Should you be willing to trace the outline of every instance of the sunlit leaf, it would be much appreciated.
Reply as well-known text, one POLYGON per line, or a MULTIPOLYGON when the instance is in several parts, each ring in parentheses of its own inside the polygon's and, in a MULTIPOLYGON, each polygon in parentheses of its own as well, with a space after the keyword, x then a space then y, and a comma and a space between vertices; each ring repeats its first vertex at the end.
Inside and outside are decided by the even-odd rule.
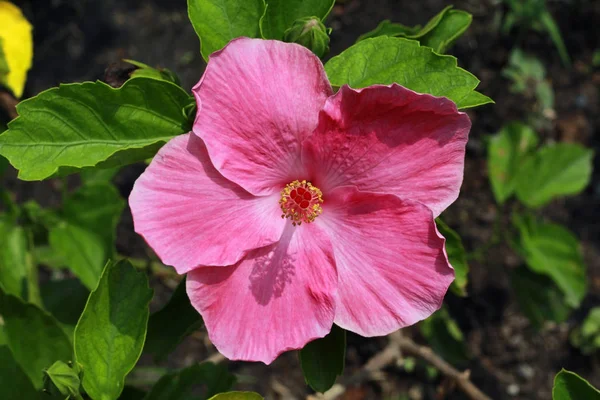
POLYGON ((4 321, 4 327, 7 343, 15 359, 37 389, 41 389, 43 385, 43 369, 50 367, 56 360, 68 361, 72 359, 72 346, 67 336, 58 323, 53 317, 33 304, 25 303, 16 297, 3 293, 0 288, 0 314, 4 321))
POLYGON ((520 233, 517 249, 525 259, 527 266, 534 272, 549 276, 564 293, 567 304, 573 307, 578 307, 587 291, 587 286, 585 266, 578 239, 567 229, 557 224, 540 222, 531 217, 525 217, 521 218, 515 217, 515 223, 520 233))
POLYGON ((535 329, 540 329, 546 321, 553 321, 559 323, 566 320, 572 309, 565 303, 565 296, 553 280, 545 275, 533 272, 526 268, 522 267, 510 272, 511 286, 515 293, 517 301, 523 314, 528 318, 535 329))
POLYGON ((456 58, 449 56, 445 56, 434 54, 431 48, 421 47, 418 42, 401 38, 385 37, 377 37, 359 42, 327 62, 325 68, 331 83, 335 86, 341 86, 347 84, 354 88, 360 88, 376 84, 386 84, 396 83, 418 92, 447 97, 456 103, 459 108, 467 108, 477 106, 493 102, 490 98, 473 91, 480 82, 475 76, 457 66, 456 58))
POLYGON ((466 296, 466 288, 468 281, 468 276, 469 268, 465 250, 460 237, 457 232, 448 227, 439 217, 436 222, 439 231, 446 239, 445 247, 450 263, 454 269, 455 273, 455 279, 450 288, 452 292, 459 296, 466 296))
POLYGON ((519 200, 529 207, 541 207, 556 197, 576 194, 582 191, 588 184, 591 179, 593 151, 577 144, 569 143, 561 143, 545 147, 539 150, 522 165, 515 183, 516 194, 519 200))
POLYGON ((306 383, 316 391, 321 392, 325 392, 334 385, 336 378, 342 374, 344 369, 346 348, 346 331, 334 324, 330 333, 323 338, 314 340, 306 345, 299 353, 300 360, 306 383))
POLYGON ((243 1, 233 0, 188 0, 188 16, 201 43, 201 54, 206 61, 210 54, 222 48, 231 40, 238 37, 248 37, 253 38, 260 37, 260 20, 265 10, 264 0, 247 0, 243 1))
POLYGON ((33 98, 21 102, 17 107, 19 117, 9 123, 9 129, 0 136, 0 154, 6 157, 19 172, 19 178, 25 180, 41 180, 58 173, 73 173, 82 168, 95 166, 112 167, 144 160, 153 156, 161 145, 175 136, 189 131, 190 126, 181 109, 191 102, 189 95, 181 88, 171 83, 147 78, 129 79, 120 89, 115 89, 102 82, 87 82, 79 84, 68 84, 45 91, 33 98))
POLYGON ((152 388, 144 400, 181 399, 187 399, 191 392, 198 386, 204 386, 204 396, 201 398, 208 398, 230 389, 235 382, 235 376, 229 373, 227 369, 224 365, 216 365, 212 363, 202 363, 174 372, 164 375, 152 388))
POLYGON ((5 1, 0 1, 0 48, 8 70, 4 75, 0 67, 0 84, 6 85, 13 92, 17 98, 21 98, 25 84, 27 73, 31 66, 33 54, 32 26, 26 19, 19 8, 11 2, 5 1))
POLYGON ((74 348, 77 362, 81 364, 84 370, 83 385, 86 392, 94 399, 109 400, 117 399, 123 390, 125 377, 134 367, 142 351, 145 338, 149 312, 148 306, 154 292, 148 286, 148 280, 145 274, 137 271, 126 260, 115 263, 109 263, 105 268, 98 286, 91 294, 75 330, 74 348))
POLYGON ((173 72, 168 69, 164 68, 154 68, 150 66, 140 62, 127 59, 122 60, 127 62, 137 67, 130 75, 131 78, 142 77, 167 81, 175 84, 180 86, 180 80, 173 72))
POLYGON ((537 145, 538 138, 534 131, 528 126, 521 123, 515 122, 509 124, 501 129, 499 133, 491 137, 488 146, 488 164, 489 176, 495 199, 501 205, 514 192, 515 186, 515 178, 521 170, 524 161, 537 145))
POLYGON ((553 400, 600 400, 600 392, 586 381, 585 379, 574 373, 563 369, 555 377, 552 395, 553 400))
POLYGON ((304 17, 317 17, 322 21, 327 17, 333 6, 336 0, 266 0, 267 7, 265 13, 260 22, 262 36, 267 39, 273 39, 282 40, 285 32, 297 20, 304 17))

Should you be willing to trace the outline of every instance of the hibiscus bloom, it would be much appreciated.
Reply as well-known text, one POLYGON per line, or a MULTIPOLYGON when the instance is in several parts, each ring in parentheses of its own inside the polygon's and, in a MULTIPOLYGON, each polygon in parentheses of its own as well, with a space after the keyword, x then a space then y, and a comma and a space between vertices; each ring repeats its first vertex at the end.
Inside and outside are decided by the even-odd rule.
POLYGON ((426 318, 439 308, 455 275, 444 250, 444 239, 437 230, 433 219, 457 198, 462 180, 465 148, 471 121, 450 100, 417 93, 395 84, 387 86, 377 85, 358 90, 343 85, 335 95, 320 60, 305 48, 295 44, 242 38, 233 41, 211 57, 203 77, 193 90, 199 108, 191 133, 174 138, 163 147, 136 183, 129 200, 136 228, 165 264, 173 266, 179 274, 188 274, 187 291, 192 304, 203 317, 211 341, 227 358, 270 363, 284 351, 301 348, 308 342, 326 335, 334 324, 363 336, 382 336, 426 318))

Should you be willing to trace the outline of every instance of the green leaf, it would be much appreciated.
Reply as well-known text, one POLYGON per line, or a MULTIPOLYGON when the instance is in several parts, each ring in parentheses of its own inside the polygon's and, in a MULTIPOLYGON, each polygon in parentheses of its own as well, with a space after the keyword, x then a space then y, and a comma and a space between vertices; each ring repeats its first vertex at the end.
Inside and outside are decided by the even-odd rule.
POLYGON ((419 324, 421 334, 425 337, 436 354, 438 354, 447 361, 454 365, 461 365, 466 363, 468 359, 467 354, 467 349, 462 332, 457 324, 452 318, 445 307, 442 308, 426 319, 419 324))
POLYGON ((238 37, 248 37, 253 38, 260 37, 260 20, 266 10, 264 0, 247 0, 243 1, 233 0, 188 0, 188 16, 201 43, 201 53, 206 62, 210 54, 221 49, 231 40, 238 37))
POLYGON ((418 25, 412 28, 398 23, 392 23, 388 20, 383 21, 372 31, 360 36, 358 41, 380 36, 400 37, 418 40, 424 46, 431 47, 436 53, 443 53, 452 45, 454 41, 464 33, 470 25, 472 20, 472 15, 467 12, 460 10, 452 10, 453 6, 448 6, 435 16, 422 28, 418 25))
POLYGON ((26 293, 28 269, 31 263, 30 257, 28 253, 28 239, 25 230, 21 227, 16 225, 12 219, 5 216, 0 215, 0 282, 6 293, 14 295, 23 299, 27 299, 26 293))
POLYGON ((152 297, 152 290, 148 286, 148 279, 144 273, 138 271, 128 261, 109 262, 104 269, 98 286, 91 294, 75 330, 75 357, 85 372, 83 379, 83 388, 95 400, 108 400, 117 399, 123 389, 125 377, 133 368, 141 354, 145 339, 149 313, 148 306, 152 297))
POLYGON ((421 30, 421 26, 417 25, 413 27, 409 27, 399 23, 394 23, 389 20, 383 20, 375 29, 360 36, 357 40, 357 42, 370 38, 382 36, 401 37, 412 38, 421 30))
POLYGON ((154 292, 148 286, 147 276, 141 272, 137 272, 129 262, 122 261, 114 263, 109 262, 105 268, 98 286, 91 294, 75 330, 74 348, 77 362, 81 364, 84 370, 83 385, 86 392, 95 400, 112 400, 118 398, 123 389, 125 376, 132 370, 141 354, 145 338, 149 312, 148 306, 154 292))
POLYGON ((569 143, 562 143, 551 146, 547 146, 541 149, 524 163, 516 179, 516 194, 520 201, 529 207, 539 207, 546 204, 556 197, 576 194, 582 191, 588 184, 591 179, 593 151, 577 144, 569 143))
POLYGON ((426 34, 420 39, 421 44, 432 48, 436 52, 441 54, 447 51, 453 44, 468 28, 472 21, 472 16, 470 13, 460 10, 448 10, 442 19, 436 27, 426 34))
POLYGON ((510 272, 511 288, 514 290, 517 301, 522 312, 529 320, 534 328, 538 330, 542 328, 544 322, 549 321, 560 323, 565 321, 571 312, 571 308, 566 304, 564 295, 550 277, 533 272, 526 268, 522 267, 510 272))
POLYGON ((109 183, 97 183, 83 186, 66 198, 64 203, 62 215, 66 221, 96 234, 103 240, 105 253, 112 258, 115 252, 115 248, 116 229, 125 205, 124 201, 115 187, 109 183))
POLYGON ((58 360, 67 361, 72 359, 72 346, 67 336, 58 323, 53 317, 32 304, 25 303, 16 297, 3 293, 0 289, 0 314, 4 320, 5 335, 9 347, 15 359, 37 389, 41 389, 43 385, 43 370, 58 360))
POLYGON ((285 31, 297 20, 306 17, 317 17, 323 22, 330 12, 336 0, 266 0, 267 6, 264 16, 260 19, 260 24, 262 35, 265 39, 272 39, 283 40, 285 31))
POLYGON ((49 234, 49 241, 50 245, 65 262, 69 268, 84 284, 87 288, 91 290, 95 289, 102 272, 103 267, 107 260, 108 256, 105 251, 102 239, 97 235, 87 230, 65 222, 60 222, 59 224, 51 228, 49 234))
POLYGON ((208 400, 264 400, 262 396, 254 392, 229 392, 225 393, 221 393, 214 396, 208 400))
POLYGON ((58 173, 76 172, 81 168, 94 166, 111 167, 137 162, 153 156, 160 146, 175 136, 189 131, 190 127, 181 110, 190 102, 190 97, 182 88, 168 82, 145 78, 129 79, 119 90, 101 82, 87 82, 79 84, 69 84, 47 90, 32 98, 19 103, 17 107, 19 117, 9 123, 9 129, 0 136, 0 154, 6 157, 19 172, 19 178, 23 180, 41 180, 58 173))
POLYGON ((552 395, 553 400, 596 400, 600 399, 600 391, 599 391, 591 385, 584 379, 575 373, 562 369, 555 377, 552 395))
POLYGON ((28 377, 17 363, 14 358, 11 352, 7 346, 0 346, 0 398, 8 400, 11 399, 40 399, 41 397, 33 385, 28 377))
POLYGON ((185 278, 178 286, 169 301, 162 309, 151 315, 149 320, 147 337, 144 351, 152 353, 157 360, 161 360, 167 355, 189 334, 202 326, 202 320, 199 314, 191 304, 186 292, 185 278), (173 319, 173 315, 177 315, 177 318, 173 319))
POLYGON ((578 239, 567 229, 557 224, 539 222, 530 217, 515 218, 515 222, 520 234, 517 251, 524 257, 527 265, 532 271, 550 277, 565 295, 566 303, 575 308, 579 306, 586 293, 587 286, 585 266, 578 239))
POLYGON ((547 31, 555 45, 559 53, 559 55, 563 63, 568 68, 571 64, 570 58, 559 29, 556 23, 550 13, 546 10, 540 14, 538 18, 543 27, 547 31))
POLYGON ((346 84, 354 88, 360 88, 376 84, 382 84, 386 85, 396 83, 418 92, 447 97, 456 103, 458 108, 468 108, 493 102, 484 95, 473 96, 473 92, 479 81, 475 76, 457 66, 456 57, 435 54, 431 48, 420 46, 418 42, 401 38, 383 37, 377 37, 359 42, 327 62, 325 68, 332 85, 339 86, 346 84))
POLYGON ((122 167, 115 167, 113 168, 108 168, 104 169, 98 168, 84 168, 80 173, 83 184, 109 183, 113 180, 113 179, 118 173, 122 167))
POLYGON ((456 295, 463 297, 467 295, 466 287, 468 282, 468 276, 469 268, 465 250, 460 237, 457 232, 448 227, 440 218, 436 218, 436 223, 439 231, 446 239, 445 247, 450 262, 455 271, 455 279, 450 288, 456 295))
POLYGON ((307 344, 299 353, 300 360, 306 383, 317 392, 324 392, 333 386, 337 377, 343 373, 345 361, 346 343, 346 331, 334 324, 330 333, 323 338, 315 340, 307 344))
POLYGON ((230 374, 225 366, 211 363, 202 363, 171 373, 164 375, 152 388, 144 400, 181 399, 187 399, 197 385, 201 385, 205 387, 203 398, 208 398, 213 396, 218 393, 228 390, 232 387, 236 380, 234 375, 230 374))
POLYGON ((513 122, 504 127, 495 135, 491 138, 488 144, 488 164, 489 176, 494 196, 498 204, 503 204, 510 196, 514 192, 516 176, 518 175, 526 158, 532 153, 538 142, 538 138, 535 132, 527 125, 517 122, 513 122))
POLYGON ((142 77, 167 81, 175 84, 180 86, 180 80, 173 72, 166 68, 154 68, 148 65, 134 60, 124 59, 124 61, 133 65, 137 67, 130 75, 131 78, 142 77))
POLYGON ((45 309, 53 315, 60 323, 71 326, 74 328, 79 318, 85 307, 89 294, 89 290, 77 279, 65 279, 61 280, 51 280, 46 282, 41 285, 40 290, 43 304, 45 309))
POLYGON ((57 392, 64 396, 68 396, 68 399, 82 399, 81 395, 79 394, 80 380, 78 373, 68 365, 62 361, 58 361, 44 371, 44 378, 46 382, 45 386, 51 389, 47 389, 50 393, 57 392))
POLYGON ((600 307, 596 307, 591 310, 581 325, 577 327, 571 332, 570 337, 571 344, 575 347, 579 348, 583 354, 590 355, 600 350, 600 307))

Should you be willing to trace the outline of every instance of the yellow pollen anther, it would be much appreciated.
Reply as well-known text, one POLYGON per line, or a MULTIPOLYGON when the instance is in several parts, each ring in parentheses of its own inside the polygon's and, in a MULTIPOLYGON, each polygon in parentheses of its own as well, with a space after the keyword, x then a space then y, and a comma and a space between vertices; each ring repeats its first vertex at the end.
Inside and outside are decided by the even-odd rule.
POLYGON ((321 204, 323 203, 322 191, 305 180, 296 180, 286 185, 281 192, 281 198, 279 202, 282 212, 282 218, 290 218, 293 225, 301 225, 302 222, 309 223, 314 221, 316 217, 320 215, 323 211, 321 204))

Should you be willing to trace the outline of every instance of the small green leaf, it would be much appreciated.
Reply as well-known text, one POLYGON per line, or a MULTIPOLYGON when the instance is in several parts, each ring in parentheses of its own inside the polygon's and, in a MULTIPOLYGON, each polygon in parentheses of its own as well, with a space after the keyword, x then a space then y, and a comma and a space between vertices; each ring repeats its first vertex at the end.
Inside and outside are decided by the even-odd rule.
POLYGON ((526 268, 522 267, 510 272, 511 286, 515 293, 517 301, 522 312, 529 320, 534 328, 537 330, 541 329, 545 321, 553 321, 559 323, 565 321, 571 312, 571 308, 566 304, 564 295, 554 282, 553 280, 546 276, 533 272, 526 268))
POLYGON ((91 294, 75 330, 74 346, 76 359, 84 368, 83 386, 86 392, 95 400, 113 400, 118 398, 123 389, 125 376, 133 369, 142 351, 145 338, 149 312, 148 306, 154 292, 148 286, 148 280, 145 274, 136 271, 127 260, 114 263, 108 263, 103 272, 98 286, 91 294))
POLYGON ((264 400, 262 396, 254 392, 229 392, 225 393, 221 393, 214 396, 208 400, 264 400))
POLYGON ((175 136, 189 131, 190 126, 180 110, 190 102, 190 96, 181 88, 168 82, 145 78, 129 79, 119 90, 101 82, 87 82, 79 84, 68 84, 47 90, 32 98, 19 103, 17 107, 19 117, 9 123, 9 129, 0 136, 0 151, 19 172, 19 178, 23 180, 41 180, 58 173, 74 173, 82 168, 95 166, 112 167, 144 160, 153 156, 160 146, 175 136))
POLYGON ((567 304, 575 308, 579 306, 586 293, 587 286, 585 266, 578 239, 569 231, 560 225, 549 223, 539 222, 530 217, 515 218, 515 222, 520 234, 517 249, 525 259, 527 266, 534 272, 549 276, 564 293, 567 304))
POLYGON ((489 176, 494 196, 498 204, 503 204, 505 200, 509 198, 514 191, 515 187, 515 178, 519 173, 525 160, 531 153, 537 145, 538 138, 535 132, 527 125, 517 122, 513 122, 504 127, 495 135, 490 140, 488 146, 488 164, 489 176))
POLYGON ((265 39, 273 39, 282 40, 287 29, 290 28, 295 21, 307 17, 317 17, 323 22, 330 12, 336 0, 266 0, 267 6, 264 16, 260 19, 260 24, 262 35, 265 39))
POLYGON ((418 42, 401 38, 383 37, 377 37, 359 42, 327 62, 325 68, 332 85, 339 86, 346 84, 354 88, 360 88, 376 84, 382 84, 386 85, 396 83, 418 92, 447 97, 456 103, 458 108, 468 108, 493 102, 485 95, 473 96, 474 90, 479 83, 478 79, 473 75, 457 66, 456 57, 435 54, 431 48, 420 46, 418 42))
POLYGON ((201 53, 206 62, 210 54, 221 49, 230 41, 238 37, 248 37, 253 38, 260 37, 260 20, 266 10, 264 0, 247 0, 243 1, 231 0, 188 0, 188 16, 201 43, 201 53))
POLYGON ((516 179, 516 194, 520 201, 532 208, 543 206, 556 197, 576 194, 582 191, 588 184, 591 178, 592 168, 593 151, 577 144, 567 143, 562 143, 551 146, 546 146, 537 152, 524 163, 516 179))
POLYGON ((150 66, 140 62, 127 59, 122 60, 127 62, 137 67, 130 75, 131 78, 142 77, 167 81, 175 84, 180 86, 180 80, 173 72, 166 68, 154 68, 150 66))
POLYGON ((463 297, 467 295, 466 288, 468 281, 468 276, 469 268, 465 250, 460 237, 457 232, 453 230, 440 219, 442 218, 437 218, 436 223, 439 231, 446 239, 445 247, 450 263, 455 271, 455 279, 450 288, 456 295, 463 297))
MULTIPOLYGON (((125 205, 124 201, 115 187, 109 183, 97 183, 93 184, 84 185, 65 199, 62 214, 63 218, 70 223, 94 233, 100 237, 104 244, 105 255, 113 257, 115 250, 115 244, 116 229, 125 205)), ((107 260, 102 260, 103 264, 107 260)))
POLYGON ((164 375, 152 388, 144 400, 181 399, 187 399, 190 394, 196 386, 201 385, 205 387, 203 398, 208 398, 230 389, 235 382, 235 376, 229 373, 226 367, 222 365, 216 365, 212 363, 202 363, 171 373, 164 375))
POLYGON ((599 391, 591 385, 584 379, 575 373, 562 369, 555 377, 552 395, 553 400, 600 400, 600 391, 599 391))
POLYGON ((56 360, 68 361, 72 359, 72 346, 67 336, 58 323, 53 317, 32 304, 25 303, 16 297, 3 293, 0 289, 0 314, 4 321, 4 326, 7 343, 15 359, 37 389, 41 389, 43 385, 43 369, 50 367, 56 360))
POLYGON ((0 215, 0 282, 6 293, 25 299, 26 280, 28 273, 28 267, 30 263, 28 259, 28 240, 25 230, 21 227, 16 225, 14 221, 6 216, 0 215))
POLYGON ((467 362, 467 349, 462 332, 457 324, 452 318, 445 307, 442 308, 426 319, 419 324, 421 334, 425 337, 436 354, 438 354, 447 361, 454 365, 461 365, 467 362))
POLYGON ((151 315, 149 320, 147 337, 144 351, 154 354, 155 359, 161 360, 169 353, 189 334, 202 326, 202 320, 199 314, 191 304, 186 292, 185 278, 178 286, 169 301, 162 309, 151 315), (175 320, 172 315, 178 315, 175 320))
POLYGON ((600 307, 596 307, 591 310, 581 325, 577 327, 571 332, 570 337, 571 344, 575 347, 579 348, 583 354, 590 355, 600 350, 600 307))
POLYGON ((392 23, 388 20, 383 21, 374 30, 359 37, 358 41, 364 40, 368 38, 381 36, 400 37, 418 40, 424 46, 431 47, 436 53, 444 53, 454 42, 459 37, 467 30, 471 23, 472 19, 472 15, 462 10, 452 10, 453 6, 448 6, 435 16, 422 28, 418 25, 412 28, 398 23, 392 23))
POLYGON ((82 399, 82 398, 79 392, 80 380, 78 373, 68 365, 62 361, 58 361, 44 371, 44 375, 46 390, 51 393, 57 392, 69 399, 82 399))
POLYGON ((65 262, 69 268, 84 284, 90 290, 95 289, 102 272, 103 267, 107 260, 108 256, 105 251, 102 239, 97 235, 87 230, 65 222, 60 222, 59 224, 51 228, 49 234, 49 241, 50 245, 65 262))
POLYGON ((23 371, 14 358, 8 347, 0 345, 0 398, 8 400, 13 399, 41 399, 41 397, 26 374, 23 371))
POLYGON ((334 385, 336 378, 343 373, 345 361, 346 343, 346 331, 334 324, 330 333, 323 338, 315 340, 307 344, 299 353, 300 360, 306 383, 317 392, 325 392, 334 385))

